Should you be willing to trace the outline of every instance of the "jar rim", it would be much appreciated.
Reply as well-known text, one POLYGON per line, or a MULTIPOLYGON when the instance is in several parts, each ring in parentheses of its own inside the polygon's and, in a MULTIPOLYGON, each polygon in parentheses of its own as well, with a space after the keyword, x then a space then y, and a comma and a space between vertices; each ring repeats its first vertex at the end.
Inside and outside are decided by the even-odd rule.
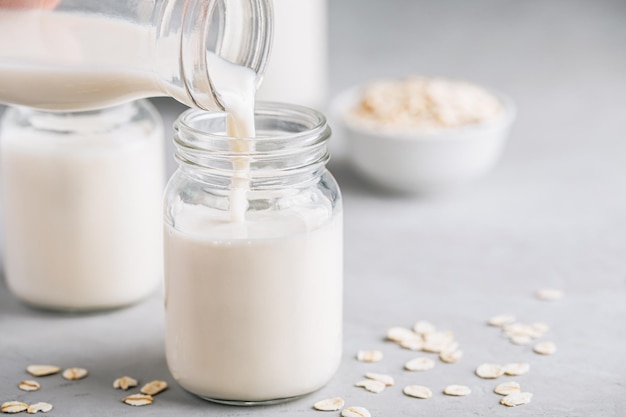
POLYGON ((161 117, 157 109, 146 99, 140 99, 103 108, 77 111, 55 111, 43 110, 21 106, 12 106, 7 110, 7 114, 13 113, 20 123, 28 126, 39 131, 61 133, 88 134, 107 132, 111 131, 134 121, 142 117, 141 115, 147 113, 149 117, 160 122, 161 117))
POLYGON ((296 123, 301 125, 302 129, 294 132, 283 131, 275 135, 262 134, 255 137, 233 138, 222 131, 215 132, 197 127, 200 123, 212 120, 226 119, 227 113, 221 112, 209 112, 197 109, 190 109, 182 113, 174 123, 174 129, 177 133, 177 144, 191 150, 201 151, 215 151, 218 143, 217 148, 228 149, 234 138, 245 140, 251 144, 256 153, 270 150, 267 145, 271 145, 271 149, 277 149, 287 150, 328 141, 330 134, 330 130, 328 126, 326 117, 319 111, 300 105, 275 102, 257 102, 255 108, 255 120, 261 118, 269 118, 279 121, 296 123), (192 136, 194 140, 186 140, 192 136))

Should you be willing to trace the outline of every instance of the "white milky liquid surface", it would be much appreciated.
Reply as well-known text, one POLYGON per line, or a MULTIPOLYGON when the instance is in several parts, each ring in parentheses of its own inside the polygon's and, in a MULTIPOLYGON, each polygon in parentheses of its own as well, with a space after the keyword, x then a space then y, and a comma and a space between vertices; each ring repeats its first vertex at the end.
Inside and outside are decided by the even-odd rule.
POLYGON ((264 401, 301 395, 317 390, 332 377, 340 362, 342 337, 342 226, 339 219, 315 228, 315 213, 300 213, 250 216, 246 221, 251 239, 228 239, 239 230, 234 223, 212 222, 191 207, 178 218, 183 222, 174 229, 166 225, 165 246, 167 357, 169 367, 174 377, 185 389, 206 398, 236 401, 264 401), (215 240, 201 236, 218 235, 215 240))

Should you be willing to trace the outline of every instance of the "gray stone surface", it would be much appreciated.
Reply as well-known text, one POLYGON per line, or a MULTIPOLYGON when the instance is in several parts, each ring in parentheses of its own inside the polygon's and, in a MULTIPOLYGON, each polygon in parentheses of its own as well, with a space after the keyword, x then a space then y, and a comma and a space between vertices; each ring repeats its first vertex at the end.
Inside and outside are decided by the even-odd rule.
MULTIPOLYGON (((231 416, 322 415, 310 408, 314 401, 339 394, 350 405, 366 406, 374 416, 626 416, 626 159, 626 52, 626 2, 620 1, 549 0, 395 1, 331 0, 331 36, 332 92, 377 77, 421 73, 469 79, 504 91, 516 100, 520 112, 502 161, 489 177, 461 192, 431 200, 388 195, 357 178, 346 162, 340 133, 335 134, 335 158, 330 165, 343 190, 345 199, 345 356, 337 376, 319 392, 288 404, 255 408, 237 408, 210 404, 185 392, 174 384, 164 364, 162 294, 128 309, 92 315, 67 315, 36 311, 21 304, 0 283, 0 400, 49 401, 56 406, 49 416, 231 416), (459 364, 437 364, 434 370, 414 374, 402 370, 403 362, 417 355, 382 340, 388 326, 409 326, 417 319, 426 319, 455 332, 466 355, 459 364), (506 311, 517 315, 522 321, 546 321, 552 328, 544 340, 553 340, 560 350, 548 358, 533 354, 529 346, 514 346, 484 322, 489 316, 506 311), (123 394, 111 388, 112 381, 124 373, 143 379, 164 378, 173 384, 150 407, 132 408, 119 402, 123 394), (69 383, 56 376, 43 379, 41 392, 21 393, 15 385, 26 376, 24 366, 37 362, 86 367, 92 372, 86 380, 69 383), (527 375, 495 381, 481 380, 472 374, 478 364, 486 362, 528 361, 532 368, 527 375), (529 405, 506 410, 491 389, 499 382, 514 379, 536 395, 529 405), (394 374, 398 385, 376 395, 352 386, 367 370, 394 374), (418 400, 402 395, 402 386, 415 383, 429 386, 435 392, 431 400, 418 400), (386 356, 379 364, 364 364, 353 360, 357 349, 378 347, 386 356), (563 300, 550 303, 536 300, 532 293, 542 287, 562 288, 567 294, 563 300), (453 383, 470 385, 473 394, 464 398, 444 397, 440 390, 453 383)), ((169 124, 183 108, 169 100, 155 100, 169 124)))

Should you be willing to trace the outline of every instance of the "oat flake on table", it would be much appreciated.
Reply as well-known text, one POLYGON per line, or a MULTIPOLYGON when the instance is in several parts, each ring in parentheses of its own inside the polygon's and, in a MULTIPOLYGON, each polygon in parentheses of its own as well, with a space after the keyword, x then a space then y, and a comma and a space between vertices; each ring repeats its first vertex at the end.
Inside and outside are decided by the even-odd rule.
POLYGON ((404 368, 409 371, 426 371, 434 368, 435 364, 434 360, 428 357, 419 357, 411 360, 405 363, 404 368))
POLYGON ((364 362, 377 362, 383 359, 383 354, 381 351, 377 350, 359 350, 357 353, 357 360, 364 362))
POLYGON ((16 401, 9 401, 2 403, 0 406, 0 411, 3 413, 12 414, 19 413, 28 409, 28 404, 22 402, 16 401))
POLYGON ((521 362, 516 363, 512 363, 506 364, 503 367, 504 374, 511 376, 518 376, 526 374, 530 369, 530 364, 521 362))
POLYGON ((478 377, 485 379, 493 379, 498 378, 504 374, 504 370, 502 366, 497 364, 488 363, 484 363, 477 367, 475 372, 478 377))
POLYGON ((52 410, 53 408, 52 404, 45 402, 37 402, 37 403, 30 405, 27 410, 26 410, 28 414, 35 414, 39 412, 46 413, 52 410))
POLYGON ((563 291, 559 290, 560 289, 548 288, 544 288, 546 289, 541 289, 536 292, 536 297, 541 300, 546 301, 553 301, 560 300, 564 295, 563 291))
POLYGON ((371 379, 365 379, 360 381, 355 384, 356 387, 361 387, 370 392, 375 393, 379 393, 385 390, 386 386, 383 382, 377 380, 371 379))
POLYGON ((38 377, 52 375, 57 373, 61 371, 60 367, 53 365, 41 365, 35 364, 37 365, 30 365, 26 367, 27 372, 34 376, 38 377))
POLYGON ((510 407, 514 407, 526 404, 530 402, 534 394, 527 392, 518 392, 516 393, 512 393, 508 395, 501 399, 500 404, 510 407))
POLYGON ((393 386, 395 382, 394 378, 392 376, 384 374, 371 372, 369 372, 365 374, 366 378, 378 381, 383 383, 387 386, 393 386))
POLYGON ((334 397, 326 399, 316 402, 313 406, 315 410, 322 411, 337 411, 344 407, 344 402, 343 398, 339 397, 334 397))
POLYGON ((403 389, 403 393, 408 396, 421 399, 428 399, 432 397, 432 391, 428 387, 419 385, 408 385, 403 389))
POLYGON ((545 341, 536 344, 533 349, 534 352, 543 355, 550 355, 556 352, 556 346, 553 342, 545 341))
POLYGON ((521 388, 520 384, 514 381, 507 381, 509 382, 504 382, 498 385, 494 388, 494 392, 497 394, 506 396, 507 395, 515 393, 521 392, 521 388))
POLYGON ((452 396, 465 396, 470 394, 472 390, 468 387, 463 385, 453 385, 455 384, 446 386, 443 392, 447 395, 452 396))
POLYGON ((371 415, 369 411, 363 407, 357 406, 353 406, 351 407, 345 408, 341 413, 341 417, 371 417, 371 415))
POLYGON ((21 381, 18 385, 18 388, 23 391, 36 391, 40 389, 40 385, 37 381, 29 380, 23 380, 25 381, 21 381))

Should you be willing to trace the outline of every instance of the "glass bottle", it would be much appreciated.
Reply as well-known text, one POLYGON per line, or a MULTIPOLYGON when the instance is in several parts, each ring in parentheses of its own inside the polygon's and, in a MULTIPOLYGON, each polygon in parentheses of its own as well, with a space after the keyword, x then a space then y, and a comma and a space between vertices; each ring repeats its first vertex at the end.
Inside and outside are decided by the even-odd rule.
POLYGON ((8 287, 17 297, 29 304, 50 309, 78 311, 115 308, 131 304, 145 298, 157 288, 162 278, 162 254, 161 211, 164 180, 163 129, 161 118, 155 108, 147 101, 136 101, 103 110, 73 113, 45 112, 24 108, 8 108, 4 114, 0 128, 0 177, 2 188, 5 275, 8 287))
POLYGON ((131 1, 73 0, 0 0, 0 38, 11 41, 0 42, 0 102, 51 110, 73 111, 101 108, 138 98, 156 96, 170 96, 189 106, 209 110, 223 110, 221 95, 228 92, 228 68, 234 65, 248 68, 255 72, 259 84, 268 55, 272 29, 272 15, 271 0, 135 0, 131 1))
POLYGON ((295 105, 259 103, 255 113, 257 139, 238 139, 238 148, 248 151, 234 151, 233 138, 226 137, 226 114, 189 110, 176 121, 176 157, 180 166, 166 186, 164 216, 166 340, 167 362, 173 377, 187 390, 210 401, 247 405, 277 402, 316 391, 331 378, 340 363, 342 330, 342 207, 340 192, 334 179, 325 167, 328 157, 327 146, 330 130, 323 115, 313 110, 295 105), (245 206, 233 196, 233 183, 241 189, 243 179, 245 184, 245 206), (242 221, 232 220, 242 217, 231 213, 242 209, 244 213, 242 221))

